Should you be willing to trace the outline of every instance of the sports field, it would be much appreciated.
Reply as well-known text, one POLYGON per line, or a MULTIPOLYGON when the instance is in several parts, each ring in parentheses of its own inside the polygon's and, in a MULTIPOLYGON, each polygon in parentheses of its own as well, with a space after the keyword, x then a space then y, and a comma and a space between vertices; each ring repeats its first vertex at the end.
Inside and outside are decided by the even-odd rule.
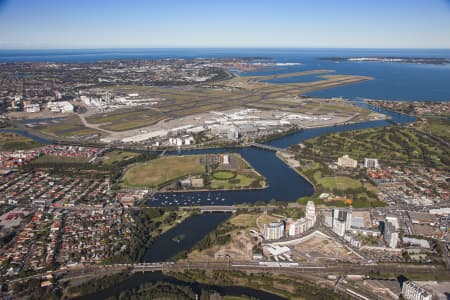
POLYGON ((200 156, 196 155, 192 155, 188 156, 168 156, 149 161, 149 162, 138 164, 128 169, 123 177, 124 186, 137 187, 157 187, 165 183, 188 175, 205 173, 205 166, 200 163, 200 156))

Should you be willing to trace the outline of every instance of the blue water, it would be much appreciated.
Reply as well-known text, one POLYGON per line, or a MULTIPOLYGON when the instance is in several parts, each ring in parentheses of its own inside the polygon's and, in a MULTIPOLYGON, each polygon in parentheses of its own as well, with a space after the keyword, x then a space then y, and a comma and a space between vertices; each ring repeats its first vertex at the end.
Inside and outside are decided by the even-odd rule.
MULTIPOLYGON (((151 206, 180 206, 203 205, 227 205, 247 203, 253 203, 257 201, 263 201, 267 202, 273 199, 289 202, 292 202, 301 197, 306 196, 311 196, 314 192, 314 188, 307 180, 300 176, 283 162, 275 156, 273 152, 250 147, 234 149, 206 149, 166 153, 170 155, 175 154, 190 155, 194 154, 225 153, 232 151, 239 153, 245 159, 261 174, 265 177, 270 187, 258 190, 197 192, 190 192, 172 193, 174 192, 159 193, 153 196, 148 203, 151 206)), ((306 129, 304 131, 292 134, 272 141, 266 144, 281 148, 286 148, 290 146, 301 142, 305 140, 329 133, 387 126, 392 125, 392 122, 397 123, 407 123, 414 122, 417 118, 410 116, 372 107, 357 99, 353 103, 383 113, 391 117, 391 121, 383 120, 362 122, 344 125, 306 129)))
POLYGON ((323 74, 308 75, 300 76, 296 76, 285 78, 279 78, 268 80, 263 80, 262 82, 276 83, 281 84, 296 83, 311 82, 320 80, 324 80, 325 79, 320 76, 327 75, 333 75, 333 73, 325 73, 323 74))
MULTIPOLYGON (((323 97, 341 97, 351 98, 360 97, 378 99, 438 101, 450 101, 450 64, 444 65, 429 65, 373 62, 336 62, 320 60, 317 58, 330 57, 357 57, 378 56, 401 57, 437 57, 450 58, 450 49, 437 50, 407 49, 205 49, 192 49, 101 49, 79 50, 0 50, 0 62, 32 61, 37 62, 91 62, 99 60, 122 59, 194 58, 231 57, 264 57, 279 62, 298 62, 304 65, 281 67, 263 72, 247 73, 251 75, 271 74, 286 72, 294 72, 317 69, 328 69, 335 70, 337 74, 345 74, 371 76, 375 80, 314 92, 309 95, 323 97)), ((286 83, 293 79, 285 79, 286 83)))
MULTIPOLYGON (((311 184, 275 156, 274 152, 250 147, 233 149, 238 153, 246 160, 261 174, 265 177, 270 187, 264 189, 250 190, 219 191, 205 192, 159 193, 153 196, 148 203, 151 206, 180 206, 203 205, 227 205, 247 203, 253 203, 259 201, 263 201, 267 202, 273 199, 283 201, 291 202, 303 196, 309 196, 313 194, 314 190, 311 184)), ((186 155, 213 153, 226 153, 233 150, 228 149, 209 149, 205 150, 182 151, 179 154, 186 155)), ((167 153, 170 154, 177 154, 179 153, 167 153)))
POLYGON ((241 297, 245 295, 249 298, 263 300, 285 300, 286 298, 261 290, 256 290, 251 288, 240 286, 218 286, 196 283, 198 282, 189 282, 181 281, 160 272, 147 272, 143 273, 135 273, 128 279, 113 286, 100 291, 96 293, 77 298, 79 300, 116 299, 123 292, 137 288, 141 285, 146 283, 167 282, 179 286, 189 286, 196 294, 200 295, 203 290, 209 291, 213 290, 222 295, 241 297))
POLYGON ((167 261, 181 251, 188 251, 206 235, 220 224, 228 219, 232 215, 228 213, 213 213, 211 214, 200 214, 192 216, 163 234, 156 240, 145 254, 142 260, 144 262, 156 262, 167 261))
POLYGON ((2 132, 9 133, 13 133, 21 135, 25 137, 29 138, 46 145, 51 144, 51 141, 50 141, 46 139, 22 130, 12 129, 0 129, 0 133, 2 132))

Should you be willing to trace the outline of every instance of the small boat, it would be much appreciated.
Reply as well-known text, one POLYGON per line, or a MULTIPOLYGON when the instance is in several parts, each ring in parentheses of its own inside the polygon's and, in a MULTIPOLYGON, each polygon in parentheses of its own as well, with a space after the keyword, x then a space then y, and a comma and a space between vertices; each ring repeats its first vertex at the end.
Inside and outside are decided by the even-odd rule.
POLYGON ((172 241, 177 242, 175 243, 180 243, 183 239, 184 241, 185 235, 183 234, 179 234, 181 235, 178 235, 173 238, 172 237, 172 241))

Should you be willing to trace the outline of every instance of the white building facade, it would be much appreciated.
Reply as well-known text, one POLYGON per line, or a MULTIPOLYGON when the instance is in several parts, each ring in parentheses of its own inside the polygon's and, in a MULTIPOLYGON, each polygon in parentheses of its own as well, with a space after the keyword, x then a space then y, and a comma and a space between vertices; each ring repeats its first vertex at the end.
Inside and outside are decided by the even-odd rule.
POLYGON ((432 295, 412 281, 407 281, 403 283, 402 290, 402 295, 404 299, 409 300, 432 300, 432 295))
POLYGON ((378 160, 379 159, 369 158, 365 158, 364 161, 364 166, 365 168, 374 169, 378 169, 380 166, 378 160))
POLYGON ((347 208, 349 209, 333 209, 332 214, 332 230, 338 235, 342 237, 345 235, 345 232, 350 230, 351 226, 352 215, 352 211, 351 208, 347 208))
POLYGON ((345 155, 343 156, 338 158, 338 163, 337 161, 338 166, 343 167, 352 168, 356 168, 357 166, 357 160, 355 160, 351 158, 347 155, 345 155))
POLYGON ((285 225, 284 227, 284 222, 280 221, 281 222, 274 222, 267 224, 264 225, 264 238, 267 240, 276 240, 281 239, 284 235, 285 225))

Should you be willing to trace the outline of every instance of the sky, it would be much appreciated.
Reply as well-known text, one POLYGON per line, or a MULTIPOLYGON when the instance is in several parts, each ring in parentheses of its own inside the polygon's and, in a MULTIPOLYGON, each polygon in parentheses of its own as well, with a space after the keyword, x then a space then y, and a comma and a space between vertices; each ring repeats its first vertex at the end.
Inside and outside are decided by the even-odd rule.
POLYGON ((259 0, 0 0, 0 49, 95 48, 146 48, 169 47, 209 47, 213 48, 230 47, 258 47, 281 48, 286 47, 345 48, 450 48, 450 0, 259 0))

